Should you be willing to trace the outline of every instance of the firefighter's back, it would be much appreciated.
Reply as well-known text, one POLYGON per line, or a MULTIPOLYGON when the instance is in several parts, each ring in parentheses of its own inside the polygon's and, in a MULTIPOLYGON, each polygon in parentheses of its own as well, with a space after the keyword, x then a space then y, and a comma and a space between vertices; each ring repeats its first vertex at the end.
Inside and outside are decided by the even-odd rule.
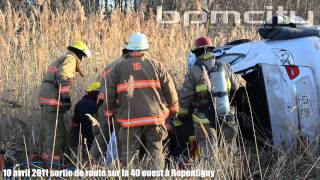
MULTIPOLYGON (((159 62, 150 58, 142 53, 137 52, 133 52, 128 54, 126 58, 115 69, 118 76, 119 74, 117 88, 118 98, 118 102, 121 106, 117 110, 117 119, 127 119, 128 115, 129 107, 130 102, 130 118, 145 118, 145 120, 152 118, 157 118, 165 111, 169 112, 164 103, 164 98, 161 91, 161 83, 159 77, 159 62), (132 97, 128 98, 129 93, 133 93, 132 97), (134 92, 130 92, 130 87, 133 87, 132 91, 134 92)), ((146 121, 146 126, 148 123, 146 121)))
POLYGON ((140 148, 142 143, 151 156, 149 162, 148 169, 160 169, 164 168, 164 161, 162 140, 168 135, 164 126, 166 118, 171 114, 178 113, 178 102, 177 93, 172 79, 168 72, 167 73, 158 61, 151 59, 146 50, 150 47, 146 36, 140 33, 136 33, 130 36, 127 47, 128 52, 121 63, 119 63, 111 73, 108 80, 108 106, 111 112, 115 113, 115 119, 121 126, 119 131, 120 149, 121 149, 120 160, 124 166, 128 166, 134 156, 135 152, 140 148))

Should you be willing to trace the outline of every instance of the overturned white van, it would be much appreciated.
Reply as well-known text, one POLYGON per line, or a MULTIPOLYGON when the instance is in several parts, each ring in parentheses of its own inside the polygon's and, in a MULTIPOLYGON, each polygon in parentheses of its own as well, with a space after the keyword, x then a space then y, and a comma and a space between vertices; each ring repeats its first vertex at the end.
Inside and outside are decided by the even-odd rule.
POLYGON ((265 143, 267 139, 274 148, 292 148, 302 142, 313 147, 317 146, 320 132, 320 62, 320 38, 312 36, 303 38, 284 40, 265 40, 241 43, 237 45, 228 45, 216 49, 216 51, 223 51, 224 55, 220 58, 225 62, 231 64, 233 71, 240 74, 248 81, 247 89, 252 109, 250 109, 245 90, 241 89, 236 95, 235 100, 237 106, 238 116, 244 138, 245 137, 252 139, 252 119, 255 125, 257 137, 260 143, 265 143), (251 116, 251 110, 253 118, 251 116))

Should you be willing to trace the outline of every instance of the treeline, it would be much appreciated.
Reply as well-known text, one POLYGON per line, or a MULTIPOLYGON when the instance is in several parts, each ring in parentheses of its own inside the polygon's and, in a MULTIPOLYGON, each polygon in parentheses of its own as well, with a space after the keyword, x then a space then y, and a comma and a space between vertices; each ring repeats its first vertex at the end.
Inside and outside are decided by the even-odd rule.
MULTIPOLYGON (((141 9, 148 10, 155 10, 157 6, 163 6, 171 10, 185 10, 191 8, 195 6, 200 7, 201 1, 202 0, 145 0, 79 0, 85 9, 86 12, 89 13, 104 10, 105 12, 109 12, 115 9, 119 9, 123 12, 130 10, 135 10, 137 11, 141 9)), ((21 9, 25 10, 31 7, 36 6, 40 7, 46 4, 50 6, 52 11, 61 10, 65 10, 71 8, 76 0, 10 0, 12 1, 7 0, 12 6, 16 10, 21 9)), ((0 9, 4 10, 6 6, 6 0, 2 0, 0 3, 0 9)), ((206 4, 212 4, 214 0, 206 0, 206 4)))
POLYGON ((10 3, 10 7, 17 10, 27 11, 35 7, 41 10, 44 6, 49 7, 52 12, 61 12, 74 9, 75 4, 81 4, 86 14, 95 13, 103 13, 108 16, 111 16, 113 10, 119 10, 124 13, 135 11, 136 12, 144 12, 147 16, 151 12, 155 13, 157 6, 162 6, 164 10, 173 10, 178 11, 181 13, 192 10, 200 10, 208 12, 213 11, 236 11, 242 14, 246 11, 266 11, 271 10, 265 7, 272 7, 271 11, 275 14, 281 5, 285 11, 295 11, 295 14, 307 18, 309 11, 313 11, 314 21, 316 24, 319 22, 318 18, 320 14, 319 10, 320 6, 320 2, 317 0, 285 0, 287 1, 279 0, 0 0, 0 10, 4 11, 8 8, 7 4, 10 3))

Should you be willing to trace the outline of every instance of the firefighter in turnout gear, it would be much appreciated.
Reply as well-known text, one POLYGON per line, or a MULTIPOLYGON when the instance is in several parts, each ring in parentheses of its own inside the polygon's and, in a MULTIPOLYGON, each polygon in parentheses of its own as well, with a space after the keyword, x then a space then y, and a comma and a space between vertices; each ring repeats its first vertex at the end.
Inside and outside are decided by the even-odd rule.
POLYGON ((113 70, 109 76, 107 84, 108 112, 114 113, 115 121, 121 125, 118 136, 119 143, 121 147, 120 160, 123 166, 128 166, 137 151, 141 146, 145 147, 150 159, 148 165, 148 169, 164 169, 164 164, 163 146, 162 142, 167 136, 167 131, 165 127, 166 119, 170 116, 176 116, 179 110, 178 103, 178 98, 174 83, 172 78, 164 68, 161 63, 156 60, 151 58, 149 54, 146 50, 150 47, 146 35, 139 33, 135 33, 130 36, 126 49, 130 51, 125 55, 123 59, 113 70), (141 140, 143 138, 143 146, 141 140))
POLYGON ((61 155, 63 153, 63 149, 65 141, 66 132, 64 124, 64 115, 71 107, 71 85, 72 87, 77 71, 82 77, 83 75, 80 69, 80 62, 86 57, 91 57, 91 52, 85 43, 81 41, 76 41, 71 45, 67 47, 68 52, 50 64, 45 74, 40 86, 39 97, 39 103, 41 107, 41 124, 43 124, 43 128, 45 133, 45 139, 43 157, 44 160, 50 160, 52 154, 55 161, 60 161, 61 155), (56 120, 58 121, 57 124, 55 144, 54 151, 53 149, 56 120))
POLYGON ((182 117, 186 116, 190 113, 192 113, 192 117, 194 124, 195 134, 201 153, 201 157, 209 157, 212 150, 212 145, 217 145, 218 139, 223 139, 230 148, 230 145, 235 146, 236 135, 237 133, 236 123, 234 117, 234 108, 230 104, 228 96, 237 90, 241 86, 245 86, 245 80, 240 76, 233 73, 230 66, 216 59, 213 52, 214 47, 212 45, 211 39, 208 37, 201 37, 195 40, 196 49, 192 50, 196 57, 196 62, 187 75, 183 84, 180 94, 180 109, 179 116, 182 117), (191 107, 194 109, 190 112, 191 107), (207 142, 210 140, 211 144, 207 142))

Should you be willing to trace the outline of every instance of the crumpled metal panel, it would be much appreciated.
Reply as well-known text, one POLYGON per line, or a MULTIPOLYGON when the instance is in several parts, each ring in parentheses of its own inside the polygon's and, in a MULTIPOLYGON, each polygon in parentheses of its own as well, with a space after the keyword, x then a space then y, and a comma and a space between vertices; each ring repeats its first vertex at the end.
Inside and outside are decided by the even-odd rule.
POLYGON ((301 73, 294 80, 290 80, 284 66, 262 64, 262 67, 268 102, 273 139, 274 148, 291 148, 298 143, 298 137, 303 137, 303 139, 307 139, 310 143, 315 143, 317 139, 317 134, 319 134, 319 126, 320 122, 318 106, 318 99, 313 76, 311 69, 307 67, 299 67, 301 73))

